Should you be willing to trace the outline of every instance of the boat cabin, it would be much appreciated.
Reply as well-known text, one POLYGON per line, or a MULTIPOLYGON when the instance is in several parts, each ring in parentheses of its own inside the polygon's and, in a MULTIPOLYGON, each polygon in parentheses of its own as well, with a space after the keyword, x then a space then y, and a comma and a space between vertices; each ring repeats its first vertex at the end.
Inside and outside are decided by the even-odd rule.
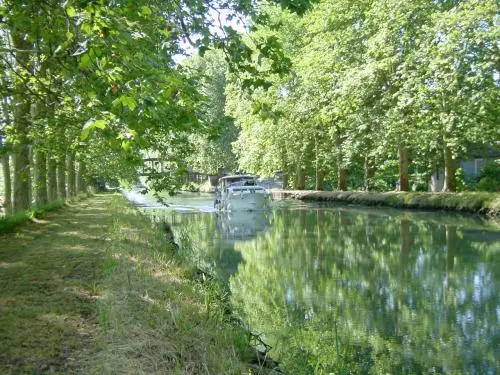
POLYGON ((223 190, 226 189, 231 186, 231 187, 240 186, 255 186, 256 184, 255 177, 250 175, 235 175, 231 176, 227 176, 223 177, 219 180, 219 188, 223 190))

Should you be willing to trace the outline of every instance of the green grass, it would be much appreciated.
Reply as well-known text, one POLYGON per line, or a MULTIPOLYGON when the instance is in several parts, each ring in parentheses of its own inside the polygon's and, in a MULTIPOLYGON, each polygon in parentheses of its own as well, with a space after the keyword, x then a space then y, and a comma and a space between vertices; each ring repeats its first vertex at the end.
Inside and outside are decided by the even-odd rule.
POLYGON ((45 214, 54 211, 88 198, 92 194, 80 194, 75 197, 65 200, 58 200, 42 205, 35 205, 32 209, 25 211, 15 213, 5 216, 0 217, 0 234, 10 233, 15 232, 18 227, 19 226, 28 222, 43 218, 45 214))
POLYGON ((17 227, 15 233, 0 235, 0 374, 250 374, 273 373, 252 364, 256 351, 250 347, 251 335, 228 314, 228 296, 221 286, 209 278, 200 277, 200 271, 190 265, 188 259, 180 257, 160 226, 141 214, 120 195, 101 194, 52 212, 44 211, 43 218, 17 227))
POLYGON ((476 192, 450 193, 395 192, 386 192, 382 193, 374 192, 346 192, 292 191, 277 191, 273 193, 277 196, 286 196, 304 200, 334 201, 366 205, 385 206, 400 208, 447 210, 477 213, 493 216, 500 216, 500 193, 476 192))
POLYGON ((111 229, 104 265, 103 297, 100 301, 99 312, 100 325, 104 328, 102 340, 103 349, 90 373, 99 374, 196 374, 200 373, 219 374, 248 374, 252 355, 247 331, 233 323, 225 311, 226 305, 219 285, 211 282, 201 282, 197 270, 176 255, 175 249, 161 228, 142 215, 133 207, 117 198, 112 200, 111 209, 114 223, 111 229))
POLYGON ((101 328, 95 323, 97 297, 94 286, 102 277, 103 248, 106 243, 106 227, 112 223, 111 216, 97 207, 103 197, 92 198, 92 206, 85 200, 66 206, 63 210, 45 213, 43 220, 37 219, 26 225, 17 225, 15 233, 0 235, 0 374, 78 374, 96 354, 97 331, 101 328))

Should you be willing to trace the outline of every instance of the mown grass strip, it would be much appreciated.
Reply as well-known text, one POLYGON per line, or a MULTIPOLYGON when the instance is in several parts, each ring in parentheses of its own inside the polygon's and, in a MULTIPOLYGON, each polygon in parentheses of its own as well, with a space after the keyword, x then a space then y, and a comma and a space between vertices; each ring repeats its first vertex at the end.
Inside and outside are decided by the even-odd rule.
POLYGON ((23 211, 0 217, 0 234, 15 232, 19 226, 32 220, 42 218, 45 214, 65 207, 69 204, 73 204, 89 197, 92 194, 80 194, 67 200, 60 199, 43 205, 38 205, 29 210, 23 211))
POLYGON ((398 208, 425 209, 458 211, 484 214, 490 216, 500 216, 500 194, 496 193, 478 192, 450 193, 397 192, 351 192, 289 191, 273 191, 274 197, 287 197, 309 201, 333 201, 351 203, 374 206, 386 206, 398 208))
MULTIPOLYGON (((54 212, 43 211, 43 220, 36 220, 26 225, 19 223, 16 227, 16 234, 0 234, 0 374, 84 374, 88 363, 92 361, 98 349, 96 345, 97 318, 97 286, 102 278, 102 267, 106 234, 112 218, 105 210, 107 196, 96 196, 88 200, 73 202, 54 212)), ((52 204, 53 210, 61 207, 52 204)))

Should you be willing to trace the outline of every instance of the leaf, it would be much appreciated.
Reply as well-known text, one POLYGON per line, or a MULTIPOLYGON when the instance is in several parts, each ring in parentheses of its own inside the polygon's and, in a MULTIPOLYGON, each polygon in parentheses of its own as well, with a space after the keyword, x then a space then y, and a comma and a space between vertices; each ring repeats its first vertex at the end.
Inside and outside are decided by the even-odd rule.
POLYGON ((126 106, 132 111, 137 107, 137 103, 136 103, 135 99, 129 96, 122 96, 120 99, 120 100, 124 106, 126 106))
POLYGON ((149 17, 150 15, 151 17, 152 12, 151 8, 150 8, 147 6, 143 6, 141 9, 141 15, 145 18, 149 17))
POLYGON ((80 65, 79 63, 80 68, 85 69, 89 68, 92 64, 92 61, 89 55, 88 54, 84 54, 83 56, 82 54, 80 61, 80 65))
POLYGON ((86 122, 82 130, 81 137, 80 137, 82 141, 85 141, 88 137, 95 129, 99 129, 103 130, 106 128, 107 124, 105 120, 99 119, 101 120, 90 120, 86 122))
POLYGON ((66 12, 69 17, 75 17, 77 13, 76 14, 76 10, 72 6, 68 6, 66 9, 66 12))
POLYGON ((132 97, 123 95, 116 99, 112 102, 113 107, 115 107, 119 105, 120 103, 124 106, 129 108, 130 111, 133 111, 137 107, 137 103, 135 99, 132 97))
POLYGON ((124 140, 121 145, 124 150, 124 151, 128 152, 130 150, 132 143, 132 142, 128 140, 124 140))

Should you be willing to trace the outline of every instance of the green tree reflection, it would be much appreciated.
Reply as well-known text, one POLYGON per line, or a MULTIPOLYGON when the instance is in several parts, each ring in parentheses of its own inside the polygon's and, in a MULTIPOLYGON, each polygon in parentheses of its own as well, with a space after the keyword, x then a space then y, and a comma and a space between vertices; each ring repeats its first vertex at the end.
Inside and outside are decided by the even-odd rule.
POLYGON ((499 248, 499 234, 495 232, 496 239, 487 243, 479 242, 459 225, 461 220, 444 220, 445 225, 427 221, 412 221, 412 214, 391 215, 343 210, 312 210, 276 212, 271 229, 254 240, 236 243, 236 249, 242 253, 243 261, 231 279, 233 303, 242 317, 274 347, 271 355, 282 363, 284 369, 294 374, 329 373, 489 373, 496 373, 500 369, 497 362, 499 337, 498 324, 498 285, 491 253, 499 248))
POLYGON ((296 210, 291 206, 268 214, 231 216, 218 216, 212 213, 168 213, 167 220, 172 223, 177 236, 190 242, 198 262, 205 268, 210 267, 221 280, 229 282, 234 310, 273 347, 271 354, 286 372, 293 374, 330 374, 388 373, 395 374, 442 373, 499 373, 500 329, 499 270, 500 232, 494 223, 460 215, 391 210, 320 207, 296 210))

